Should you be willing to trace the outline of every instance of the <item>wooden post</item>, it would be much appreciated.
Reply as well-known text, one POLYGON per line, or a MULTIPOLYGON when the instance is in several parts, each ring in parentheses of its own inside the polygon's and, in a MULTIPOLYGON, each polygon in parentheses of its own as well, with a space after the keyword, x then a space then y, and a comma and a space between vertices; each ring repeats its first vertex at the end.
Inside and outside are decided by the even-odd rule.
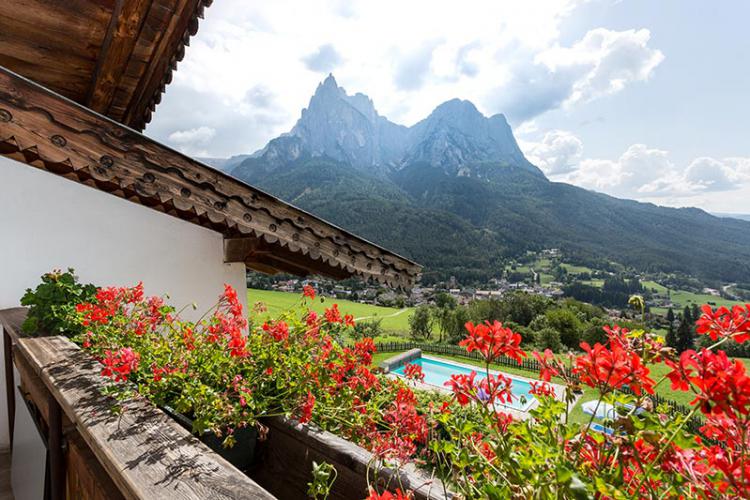
POLYGON ((11 449, 13 445, 15 409, 15 397, 14 376, 12 352, 12 343, 10 335, 7 328, 3 327, 4 361, 5 384, 6 394, 6 404, 8 419, 8 425, 10 445, 11 449))
POLYGON ((50 393, 48 397, 48 409, 49 413, 48 430, 48 456, 49 458, 50 500, 62 500, 65 495, 65 463, 63 449, 62 418, 62 413, 61 408, 55 397, 50 393))

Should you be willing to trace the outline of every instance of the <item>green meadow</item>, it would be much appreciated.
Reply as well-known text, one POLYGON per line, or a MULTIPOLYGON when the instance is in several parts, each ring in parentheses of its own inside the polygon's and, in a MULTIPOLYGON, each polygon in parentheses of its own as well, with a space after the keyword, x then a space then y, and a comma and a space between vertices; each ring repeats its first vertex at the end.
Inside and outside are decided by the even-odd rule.
MULTIPOLYGON (((350 314, 354 316, 355 321, 380 319, 383 330, 388 333, 409 333, 409 318, 413 312, 413 308, 406 308, 402 309, 378 306, 345 300, 318 296, 311 305, 312 309, 319 313, 323 313, 324 309, 331 307, 335 302, 342 314, 350 314)), ((260 315, 262 320, 268 317, 274 317, 301 304, 302 295, 297 293, 251 289, 248 289, 248 303, 251 311, 254 304, 258 302, 263 302, 267 308, 267 312, 260 315)))

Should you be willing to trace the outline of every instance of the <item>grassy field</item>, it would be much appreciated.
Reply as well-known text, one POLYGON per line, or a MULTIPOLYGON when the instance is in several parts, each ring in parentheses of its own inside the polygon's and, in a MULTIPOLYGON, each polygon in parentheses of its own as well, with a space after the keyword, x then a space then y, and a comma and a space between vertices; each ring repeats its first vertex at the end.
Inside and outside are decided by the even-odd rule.
MULTIPOLYGON (((672 290, 667 288, 660 284, 653 281, 643 281, 642 284, 645 288, 661 296, 666 297, 668 293, 671 300, 677 307, 674 308, 676 312, 685 307, 694 304, 700 305, 709 304, 715 306, 731 306, 736 304, 743 305, 742 302, 725 299, 709 294, 695 293, 683 290, 672 290)), ((651 308, 652 312, 659 314, 666 314, 667 308, 651 308)))
MULTIPOLYGON (((337 303, 342 314, 352 314, 356 320, 381 319, 384 332, 408 334, 409 328, 408 320, 413 312, 412 308, 401 309, 377 306, 350 301, 325 297, 316 299, 311 308, 320 314, 333 304, 337 303)), ((268 316, 273 317, 300 304, 301 294, 276 291, 249 289, 248 294, 248 304, 252 307, 257 302, 263 302, 269 311, 262 315, 262 319, 268 316)), ((388 340, 386 337, 378 340, 388 340)))
POLYGON ((584 266, 580 266, 564 263, 559 264, 570 274, 580 274, 585 272, 590 273, 594 272, 594 270, 590 268, 584 266))

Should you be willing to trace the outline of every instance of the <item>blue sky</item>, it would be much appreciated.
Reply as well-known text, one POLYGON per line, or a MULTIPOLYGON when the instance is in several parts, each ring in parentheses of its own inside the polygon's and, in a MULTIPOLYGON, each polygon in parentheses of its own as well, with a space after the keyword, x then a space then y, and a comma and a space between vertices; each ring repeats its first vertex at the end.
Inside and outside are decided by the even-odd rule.
POLYGON ((210 7, 146 133, 192 155, 221 157, 252 152, 293 125, 320 80, 330 71, 348 91, 370 95, 380 113, 407 126, 426 116, 437 104, 454 97, 472 100, 484 114, 504 113, 509 118, 523 151, 552 178, 615 195, 672 206, 698 206, 711 211, 750 213, 750 59, 750 1, 648 0, 473 0, 455 1, 280 0, 252 3, 241 0, 221 0, 210 7))

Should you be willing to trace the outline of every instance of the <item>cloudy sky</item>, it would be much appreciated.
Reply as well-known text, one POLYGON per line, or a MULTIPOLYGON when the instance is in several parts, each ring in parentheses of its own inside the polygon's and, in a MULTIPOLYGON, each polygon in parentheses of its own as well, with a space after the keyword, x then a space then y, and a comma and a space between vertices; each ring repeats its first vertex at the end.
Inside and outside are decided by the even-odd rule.
POLYGON ((747 30, 750 2, 687 0, 377 0, 276 0, 269 2, 218 0, 210 7, 146 133, 191 155, 221 157, 252 152, 291 128, 319 82, 331 71, 346 91, 368 93, 383 116, 409 126, 425 116, 441 102, 456 97, 473 101, 484 114, 504 113, 513 126, 523 151, 553 179, 616 195, 671 206, 698 206, 715 212, 750 213, 750 35, 747 30))

